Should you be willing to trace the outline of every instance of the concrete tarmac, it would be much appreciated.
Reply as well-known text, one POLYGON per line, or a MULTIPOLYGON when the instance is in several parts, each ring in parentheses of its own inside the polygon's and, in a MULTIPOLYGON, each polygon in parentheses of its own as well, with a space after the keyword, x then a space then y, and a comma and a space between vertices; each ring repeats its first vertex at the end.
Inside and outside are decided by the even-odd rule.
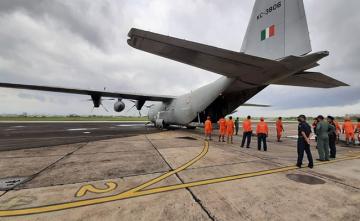
MULTIPOLYGON (((240 147, 241 136, 235 136, 233 145, 217 141, 217 137, 208 143, 203 140, 202 129, 190 130, 182 129, 163 131, 143 129, 141 134, 132 136, 132 126, 125 126, 129 132, 123 132, 121 137, 92 140, 90 139, 74 143, 50 146, 38 140, 38 144, 43 147, 29 148, 19 141, 19 150, 14 143, 12 150, 0 151, 0 220, 164 220, 356 220, 360 220, 360 148, 339 146, 337 159, 329 162, 316 162, 314 169, 306 168, 308 160, 304 159, 304 167, 300 169, 294 166, 297 158, 296 147, 296 124, 286 124, 283 142, 276 142, 274 125, 270 125, 270 133, 267 152, 257 150, 255 136, 249 149, 240 147)), ((76 125, 77 128, 95 128, 99 125, 76 125)), ((312 140, 312 152, 315 160, 318 156, 312 140)), ((66 127, 66 130, 76 127, 66 127)))

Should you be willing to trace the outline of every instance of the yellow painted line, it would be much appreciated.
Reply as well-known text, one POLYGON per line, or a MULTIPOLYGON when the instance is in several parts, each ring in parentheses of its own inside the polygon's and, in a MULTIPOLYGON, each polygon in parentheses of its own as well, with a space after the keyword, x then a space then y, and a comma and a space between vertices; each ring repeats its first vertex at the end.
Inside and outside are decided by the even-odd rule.
POLYGON ((21 209, 11 210, 0 210, 0 217, 12 216, 27 215, 56 211, 84 206, 94 205, 96 204, 131 198, 134 193, 138 191, 154 184, 187 168, 192 165, 199 160, 204 156, 205 156, 208 151, 209 147, 209 142, 205 141, 204 147, 201 153, 193 159, 185 164, 174 170, 164 174, 139 186, 119 194, 111 196, 97 198, 64 203, 44 206, 38 207, 21 209))
POLYGON ((75 197, 81 197, 85 195, 86 195, 87 192, 100 193, 106 193, 115 190, 117 188, 117 184, 113 182, 107 182, 105 183, 107 187, 108 188, 103 189, 97 188, 92 185, 93 184, 88 184, 83 186, 79 189, 75 195, 75 197))
MULTIPOLYGON (((295 166, 288 166, 284 167, 242 174, 198 181, 161 187, 145 190, 141 190, 167 177, 169 177, 168 173, 167 173, 141 185, 130 190, 116 195, 85 200, 71 202, 59 204, 43 206, 41 207, 23 209, 13 210, 6 210, 0 211, 0 217, 10 216, 25 215, 56 211, 84 206, 93 205, 108 202, 126 199, 136 197, 170 191, 199 186, 212 184, 248 178, 252 177, 284 172, 299 169, 295 166), (158 179, 161 177, 162 179, 158 179)), ((205 155, 208 150, 208 143, 206 143, 202 152, 196 157, 192 160, 175 170, 168 172, 173 174, 182 170, 190 166, 198 160, 205 155)), ((341 161, 359 159, 360 155, 354 156, 346 157, 335 160, 324 162, 316 163, 315 166, 339 162, 341 161)))
MULTIPOLYGON (((212 184, 231 181, 241 179, 253 177, 257 176, 261 176, 271 174, 285 172, 300 169, 296 166, 288 166, 286 167, 279 168, 273 169, 260 171, 230 176, 210 179, 191 182, 189 183, 179 184, 168 186, 160 187, 152 189, 145 190, 134 193, 133 196, 134 197, 153 194, 158 193, 186 188, 212 184)), ((360 156, 353 156, 351 157, 343 158, 336 160, 317 163, 316 162, 315 166, 320 166, 326 164, 334 163, 342 161, 349 160, 359 159, 360 157, 360 156)))
POLYGON ((164 174, 139 186, 132 189, 127 192, 135 192, 143 189, 150 186, 175 174, 189 167, 195 163, 199 160, 206 155, 209 149, 209 144, 206 140, 204 146, 204 147, 201 153, 195 157, 195 158, 183 165, 174 170, 164 174))

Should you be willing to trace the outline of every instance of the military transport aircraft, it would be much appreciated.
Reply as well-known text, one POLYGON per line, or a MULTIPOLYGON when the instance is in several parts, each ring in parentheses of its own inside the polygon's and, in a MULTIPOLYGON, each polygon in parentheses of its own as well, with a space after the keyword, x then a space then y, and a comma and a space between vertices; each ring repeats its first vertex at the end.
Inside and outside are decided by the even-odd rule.
POLYGON ((306 70, 319 66, 318 61, 330 54, 326 51, 312 53, 306 17, 303 0, 256 0, 240 53, 236 52, 137 29, 131 29, 128 35, 128 44, 135 48, 222 75, 218 80, 181 96, 168 96, 87 90, 68 88, 6 83, 0 83, 1 87, 15 88, 56 92, 77 94, 90 95, 95 107, 99 107, 104 96, 118 99, 114 105, 114 110, 120 112, 124 110, 125 105, 122 99, 129 99, 134 100, 136 109, 140 111, 146 101, 159 101, 149 107, 148 119, 158 127, 170 125, 178 125, 191 126, 193 122, 203 122, 207 115, 215 121, 221 116, 225 116, 232 113, 252 97, 271 84, 324 88, 347 86, 346 84, 320 73, 306 70))

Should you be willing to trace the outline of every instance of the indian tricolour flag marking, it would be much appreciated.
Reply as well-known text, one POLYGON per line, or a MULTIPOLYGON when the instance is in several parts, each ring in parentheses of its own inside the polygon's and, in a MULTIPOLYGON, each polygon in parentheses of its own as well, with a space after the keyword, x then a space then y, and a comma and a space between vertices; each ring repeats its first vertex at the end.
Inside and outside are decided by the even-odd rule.
POLYGON ((261 41, 265 40, 271 37, 275 36, 275 25, 273 25, 261 31, 261 41))

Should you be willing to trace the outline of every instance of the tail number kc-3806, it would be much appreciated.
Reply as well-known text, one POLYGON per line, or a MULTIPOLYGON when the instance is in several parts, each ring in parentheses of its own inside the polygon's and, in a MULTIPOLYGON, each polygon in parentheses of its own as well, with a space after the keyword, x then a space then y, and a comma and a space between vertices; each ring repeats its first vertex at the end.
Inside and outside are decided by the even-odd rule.
POLYGON ((257 18, 258 20, 262 18, 263 16, 268 15, 274 11, 278 10, 277 9, 281 8, 282 5, 280 0, 279 2, 278 2, 272 6, 268 8, 259 14, 258 13, 257 18))

